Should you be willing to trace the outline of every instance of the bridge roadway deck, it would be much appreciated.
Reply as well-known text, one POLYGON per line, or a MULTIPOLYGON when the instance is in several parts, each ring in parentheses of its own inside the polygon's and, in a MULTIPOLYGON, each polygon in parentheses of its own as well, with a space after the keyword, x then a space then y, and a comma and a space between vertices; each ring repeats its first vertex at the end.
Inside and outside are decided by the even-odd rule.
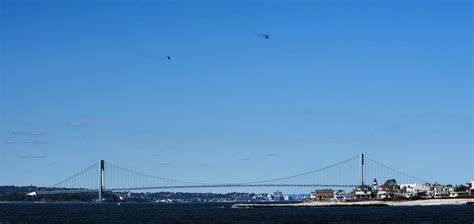
MULTIPOLYGON (((104 191, 120 191, 143 190, 148 190, 171 189, 181 189, 202 188, 217 188, 240 187, 314 187, 321 188, 319 187, 328 188, 332 187, 345 188, 349 188, 358 186, 356 185, 349 185, 327 184, 204 184, 200 185, 187 185, 165 186, 143 187, 116 188, 104 189, 104 191)), ((75 189, 73 190, 68 190, 46 191, 38 191, 37 194, 55 194, 76 193, 96 193, 98 189, 92 190, 94 189, 75 189)))

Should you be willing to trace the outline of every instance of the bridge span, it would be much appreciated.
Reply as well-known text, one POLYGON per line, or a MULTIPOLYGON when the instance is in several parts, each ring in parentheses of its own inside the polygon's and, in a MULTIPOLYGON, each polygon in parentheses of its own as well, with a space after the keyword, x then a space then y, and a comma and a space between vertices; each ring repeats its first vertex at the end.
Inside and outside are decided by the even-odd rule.
POLYGON ((104 192, 177 189, 214 188, 238 188, 261 187, 301 187, 324 188, 353 188, 360 185, 364 185, 366 178, 383 180, 392 179, 406 183, 424 183, 428 182, 378 162, 362 154, 328 166, 307 172, 294 175, 271 179, 248 182, 234 183, 202 183, 171 179, 145 174, 109 163, 102 160, 67 178, 57 183, 50 186, 49 190, 35 192, 35 194, 55 194, 78 193, 98 193, 98 201, 103 201, 102 196, 104 192))

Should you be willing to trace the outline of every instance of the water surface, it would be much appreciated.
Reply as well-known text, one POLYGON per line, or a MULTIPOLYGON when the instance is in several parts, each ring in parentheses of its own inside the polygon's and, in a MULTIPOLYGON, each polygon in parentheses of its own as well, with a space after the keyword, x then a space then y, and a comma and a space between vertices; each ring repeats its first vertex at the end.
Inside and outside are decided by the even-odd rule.
POLYGON ((365 223, 410 223, 417 224, 452 223, 474 223, 474 206, 433 206, 393 207, 306 207, 284 208, 260 208, 242 209, 230 208, 221 204, 124 204, 120 205, 114 204, 81 204, 61 203, 55 204, 11 203, 0 203, 0 224, 11 223, 201 223, 205 224, 238 223, 303 223, 307 224, 314 223, 342 223, 346 224, 365 223))

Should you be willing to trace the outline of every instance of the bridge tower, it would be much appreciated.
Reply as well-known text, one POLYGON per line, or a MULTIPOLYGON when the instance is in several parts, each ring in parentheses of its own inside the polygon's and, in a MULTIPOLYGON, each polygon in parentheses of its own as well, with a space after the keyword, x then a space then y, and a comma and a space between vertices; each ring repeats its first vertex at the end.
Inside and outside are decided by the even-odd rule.
POLYGON ((364 155, 362 152, 359 157, 360 161, 360 180, 359 182, 362 187, 364 184, 364 155))
POLYGON ((98 173, 99 171, 98 179, 99 177, 98 181, 99 185, 98 186, 98 201, 99 203, 103 201, 102 196, 102 195, 104 191, 104 169, 105 165, 104 164, 104 160, 100 160, 99 163, 99 168, 98 173))

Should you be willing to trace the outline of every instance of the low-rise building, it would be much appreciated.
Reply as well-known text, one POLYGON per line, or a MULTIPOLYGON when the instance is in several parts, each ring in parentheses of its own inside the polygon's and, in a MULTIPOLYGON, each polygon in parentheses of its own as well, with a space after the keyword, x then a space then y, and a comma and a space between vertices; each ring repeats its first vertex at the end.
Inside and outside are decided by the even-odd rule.
POLYGON ((337 190, 333 192, 333 200, 336 201, 345 201, 350 200, 352 199, 352 195, 351 192, 347 192, 344 190, 337 190))
POLYGON ((432 188, 432 196, 436 198, 446 197, 449 196, 449 188, 443 185, 439 184, 434 184, 432 188))
MULTIPOLYGON (((391 198, 392 196, 387 190, 385 186, 386 185, 381 185, 376 194, 376 197, 379 199, 384 199, 391 198)), ((403 189, 403 187, 401 191, 405 190, 403 189)))
POLYGON ((474 179, 472 180, 471 181, 470 189, 469 193, 470 195, 474 195, 474 179))
POLYGON ((431 197, 431 195, 430 186, 426 184, 420 184, 414 183, 416 184, 404 184, 400 185, 401 189, 405 189, 401 191, 402 196, 407 198, 420 197, 431 197))
POLYGON ((284 200, 283 194, 282 192, 277 190, 277 191, 273 193, 273 200, 277 201, 281 201, 284 200))
POLYGON ((362 185, 357 187, 356 187, 353 192, 353 199, 371 199, 372 197, 372 190, 370 186, 366 185, 362 185))
POLYGON ((310 195, 311 200, 316 201, 330 201, 333 199, 334 195, 334 191, 331 189, 318 189, 320 190, 316 190, 312 192, 311 193, 311 197, 310 195))

